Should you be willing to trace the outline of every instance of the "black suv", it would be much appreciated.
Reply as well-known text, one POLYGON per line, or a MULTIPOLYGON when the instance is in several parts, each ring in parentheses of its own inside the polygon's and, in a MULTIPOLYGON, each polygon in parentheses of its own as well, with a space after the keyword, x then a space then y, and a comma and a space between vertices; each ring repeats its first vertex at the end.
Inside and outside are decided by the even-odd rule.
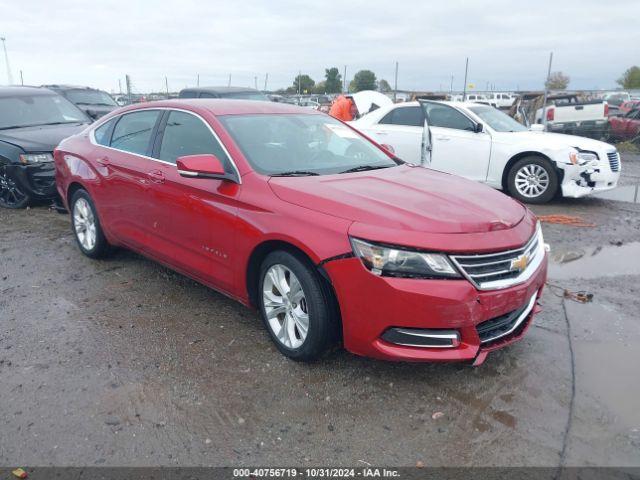
POLYGON ((183 99, 190 98, 212 98, 235 99, 249 100, 270 101, 270 99, 264 94, 256 89, 239 87, 194 87, 184 89, 179 92, 179 98, 183 99))
POLYGON ((61 140, 83 130, 91 121, 81 110, 61 96, 47 89, 30 87, 0 87, 0 207, 9 208, 22 208, 28 206, 31 200, 50 200, 55 198, 57 194, 55 183, 52 152, 61 140))
POLYGON ((82 110, 93 119, 97 119, 119 107, 115 100, 106 92, 101 90, 88 87, 65 85, 43 85, 43 87, 54 91, 63 96, 82 110))

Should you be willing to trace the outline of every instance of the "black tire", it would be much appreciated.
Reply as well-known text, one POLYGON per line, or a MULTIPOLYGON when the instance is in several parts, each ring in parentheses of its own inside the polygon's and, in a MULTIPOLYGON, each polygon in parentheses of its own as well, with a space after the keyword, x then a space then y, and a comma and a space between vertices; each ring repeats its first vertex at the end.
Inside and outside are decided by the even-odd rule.
POLYGON ((6 170, 6 166, 0 163, 0 207, 10 209, 23 209, 30 205, 31 201, 31 197, 17 186, 14 180, 6 170))
POLYGON ((545 158, 538 156, 527 156, 515 162, 509 170, 507 179, 507 183, 509 194, 523 203, 538 204, 543 204, 551 201, 559 190, 559 184, 557 171, 550 161, 545 158), (516 185, 516 176, 520 170, 527 167, 534 168, 542 168, 548 177, 548 182, 545 190, 539 194, 534 196, 523 195, 518 189, 516 185))
POLYGON ((73 193, 69 206, 71 218, 72 230, 76 242, 82 253, 91 258, 97 259, 106 257, 111 253, 112 249, 105 237, 102 229, 95 205, 87 191, 80 189, 73 193), (84 245, 80 238, 77 227, 76 206, 81 201, 86 202, 93 216, 95 228, 95 241, 92 247, 88 247, 84 245))
POLYGON ((257 292, 258 306, 265 326, 273 342, 281 353, 291 359, 298 361, 313 361, 322 355, 339 338, 339 315, 333 294, 323 278, 319 274, 310 261, 303 256, 280 250, 269 253, 262 263, 258 279, 257 292), (267 273, 271 268, 278 265, 283 266, 290 270, 297 278, 302 286, 308 314, 308 329, 303 343, 296 348, 287 347, 280 341, 269 323, 264 303, 263 290, 267 273))

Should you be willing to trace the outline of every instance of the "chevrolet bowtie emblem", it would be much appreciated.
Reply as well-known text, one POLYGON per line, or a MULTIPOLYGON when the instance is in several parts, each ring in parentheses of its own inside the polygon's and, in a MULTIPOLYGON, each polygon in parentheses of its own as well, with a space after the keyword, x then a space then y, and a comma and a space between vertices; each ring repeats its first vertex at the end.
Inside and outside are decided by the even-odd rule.
POLYGON ((529 262, 529 257, 525 254, 524 254, 519 257, 513 260, 511 260, 510 267, 510 271, 514 271, 521 272, 525 270, 529 262))

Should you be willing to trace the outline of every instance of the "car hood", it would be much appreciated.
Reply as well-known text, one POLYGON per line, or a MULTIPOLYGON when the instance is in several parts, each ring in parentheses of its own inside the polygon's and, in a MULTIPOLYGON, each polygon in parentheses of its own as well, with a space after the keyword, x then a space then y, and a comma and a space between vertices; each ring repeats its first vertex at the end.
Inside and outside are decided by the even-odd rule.
POLYGON ((487 232, 512 228, 522 220, 527 210, 522 205, 498 191, 484 185, 451 175, 420 167, 403 165, 398 167, 357 173, 306 177, 271 177, 269 184, 274 192, 281 200, 313 210, 363 224, 398 230, 432 233, 468 233, 487 232))
POLYGON ((524 132, 503 132, 499 134, 506 140, 513 141, 519 141, 525 143, 535 143, 542 148, 557 149, 561 149, 575 147, 585 150, 596 151, 614 149, 614 146, 600 141, 584 137, 548 132, 522 131, 524 132))
POLYGON ((97 119, 118 108, 118 106, 96 105, 82 104, 76 104, 76 106, 93 119, 97 119))
POLYGON ((74 124, 52 125, 46 125, 34 127, 27 127, 8 130, 0 130, 0 141, 8 143, 20 148, 27 152, 50 152, 64 139, 81 131, 86 128, 87 124, 82 123, 72 123, 74 124))

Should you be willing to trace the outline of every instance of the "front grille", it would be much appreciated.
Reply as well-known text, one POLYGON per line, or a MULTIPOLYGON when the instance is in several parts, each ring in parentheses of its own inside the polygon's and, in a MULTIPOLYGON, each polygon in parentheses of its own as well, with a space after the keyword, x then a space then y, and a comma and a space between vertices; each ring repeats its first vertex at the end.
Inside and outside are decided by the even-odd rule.
POLYGON ((614 150, 614 151, 609 152, 608 151, 607 156, 609 160, 610 167, 612 172, 618 172, 620 169, 620 156, 618 152, 614 150))
POLYGON ((487 254, 467 255, 455 255, 451 257, 466 277, 477 287, 481 289, 504 288, 526 280, 523 276, 529 271, 537 268, 544 254, 543 247, 540 243, 540 238, 537 233, 522 247, 518 249, 487 254), (518 262, 522 260, 526 258, 526 269, 517 268, 518 262))
POLYGON ((525 305, 513 311, 478 324, 476 328, 481 343, 485 344, 506 336, 516 332, 518 328, 522 324, 533 308, 537 296, 537 292, 529 299, 525 305))

